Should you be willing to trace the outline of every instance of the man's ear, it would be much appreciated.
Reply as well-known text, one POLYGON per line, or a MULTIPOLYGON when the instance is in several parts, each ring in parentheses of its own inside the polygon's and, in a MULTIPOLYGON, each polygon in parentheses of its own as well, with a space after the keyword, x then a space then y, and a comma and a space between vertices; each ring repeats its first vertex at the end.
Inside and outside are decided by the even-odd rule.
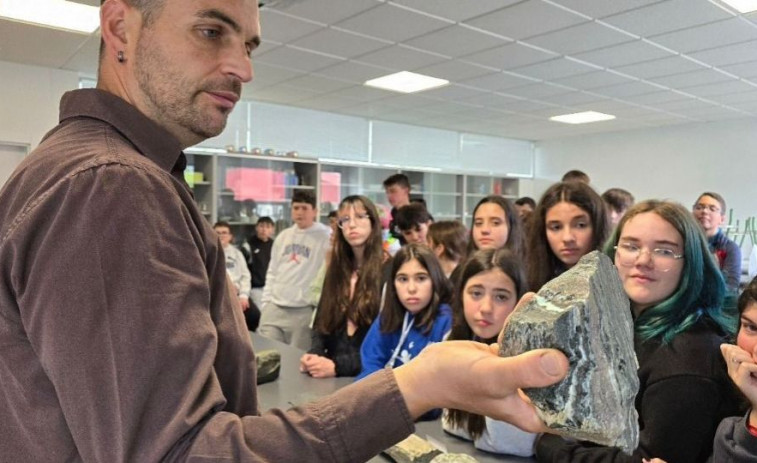
POLYGON ((100 7, 100 29, 102 38, 105 44, 105 55, 116 56, 119 51, 124 52, 128 43, 126 29, 126 18, 131 8, 122 0, 108 0, 100 7))

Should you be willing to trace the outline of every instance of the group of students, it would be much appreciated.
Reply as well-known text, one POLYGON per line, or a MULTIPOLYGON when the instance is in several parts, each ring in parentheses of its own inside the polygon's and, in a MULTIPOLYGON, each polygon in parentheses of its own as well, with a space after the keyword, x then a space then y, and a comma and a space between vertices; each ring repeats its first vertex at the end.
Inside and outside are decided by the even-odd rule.
MULTIPOLYGON (((393 209, 393 225, 406 243, 391 258, 382 247, 381 216, 370 198, 356 195, 344 198, 339 205, 322 290, 313 321, 311 346, 301 359, 300 370, 314 377, 355 376, 357 381, 384 367, 397 367, 417 356, 428 344, 450 340, 474 340, 493 344, 520 298, 573 266, 582 256, 597 249, 612 257, 631 303, 641 386, 635 401, 641 429, 639 447, 628 457, 620 449, 564 440, 556 436, 529 434, 507 423, 457 410, 435 410, 422 417, 430 420, 442 414, 442 426, 449 433, 473 440, 475 447, 492 452, 536 457, 538 461, 632 461, 656 457, 668 462, 702 462, 711 457, 719 423, 726 418, 744 416, 744 395, 756 403, 757 343, 757 283, 751 284, 740 300, 741 324, 726 302, 728 270, 715 245, 725 243, 728 257, 741 257, 722 237, 721 221, 709 215, 724 214, 725 203, 716 193, 703 193, 691 211, 671 201, 646 200, 624 210, 613 230, 608 211, 611 207, 584 181, 566 180, 549 187, 528 217, 523 219, 513 203, 497 194, 485 197, 475 206, 469 230, 456 221, 434 222, 422 203, 409 203, 393 209), (739 346, 719 347, 733 338, 739 325, 739 346), (724 356, 741 360, 726 367, 724 356), (734 383, 745 393, 739 395, 734 383)), ((757 414, 748 413, 744 419, 728 418, 718 432, 715 456, 754 451, 757 439, 757 414)))

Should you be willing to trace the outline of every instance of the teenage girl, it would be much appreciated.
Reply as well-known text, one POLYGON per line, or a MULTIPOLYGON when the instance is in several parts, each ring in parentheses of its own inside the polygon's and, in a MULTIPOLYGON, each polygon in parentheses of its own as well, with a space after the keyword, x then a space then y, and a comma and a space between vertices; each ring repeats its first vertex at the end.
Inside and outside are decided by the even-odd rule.
POLYGON ((464 225, 458 221, 442 221, 432 223, 428 229, 427 239, 428 245, 436 255, 446 277, 449 278, 452 273, 457 267, 466 254, 467 238, 467 231, 464 225))
POLYGON ((469 255, 479 249, 487 249, 508 248, 517 256, 522 257, 522 238, 521 224, 517 210, 509 200, 499 195, 489 195, 478 202, 474 209, 470 232, 468 248, 469 255))
POLYGON ((337 228, 323 287, 323 294, 329 295, 320 299, 314 324, 311 349, 301 359, 300 370, 318 378, 338 376, 356 376, 361 370, 360 347, 369 327, 378 313, 380 294, 381 267, 383 260, 382 240, 378 214, 374 204, 365 196, 347 196, 340 204, 336 220, 337 228))
POLYGON ((381 313, 373 323, 363 342, 361 349, 362 370, 356 379, 360 379, 387 366, 394 368, 407 362, 418 354, 429 344, 441 341, 451 328, 452 318, 451 308, 448 304, 450 288, 436 257, 426 245, 412 243, 401 248, 393 258, 391 273, 391 284, 387 285, 385 303, 381 313))
POLYGON ((635 334, 635 350, 639 365, 640 388, 635 400, 640 426, 639 447, 627 456, 618 448, 568 442, 556 436, 542 436, 536 441, 535 450, 537 461, 564 462, 584 461, 601 462, 637 462, 644 458, 656 457, 668 462, 703 463, 710 460, 716 429, 723 418, 739 414, 739 404, 719 348, 720 344, 733 335, 736 323, 723 310, 725 284, 715 261, 709 254, 708 245, 692 214, 679 204, 665 201, 644 201, 630 208, 619 223, 605 250, 614 261, 625 291, 631 303, 635 334))
POLYGON ((571 181, 554 184, 542 196, 533 214, 530 226, 527 266, 528 283, 531 291, 538 291, 543 284, 575 265, 582 256, 601 247, 606 239, 609 229, 607 216, 602 199, 590 186, 582 182, 571 181))
MULTIPOLYGON (((497 337, 516 304, 525 291, 525 277, 520 260, 508 249, 489 249, 476 251, 462 266, 460 288, 456 289, 455 306, 455 318, 449 340, 472 340, 489 344, 496 342, 497 337)), ((459 410, 450 409, 445 411, 442 421, 443 429, 450 433, 473 441, 476 448, 490 452, 524 456, 532 456, 535 434, 526 432, 508 423, 459 410)))

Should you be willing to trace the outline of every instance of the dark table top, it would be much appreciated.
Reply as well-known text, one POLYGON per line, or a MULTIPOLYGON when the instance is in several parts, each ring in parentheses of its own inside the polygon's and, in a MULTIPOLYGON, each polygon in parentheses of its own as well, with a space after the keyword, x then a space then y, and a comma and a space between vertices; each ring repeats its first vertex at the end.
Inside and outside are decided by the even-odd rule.
MULTIPOLYGON (((353 382, 353 378, 336 378, 316 379, 299 372, 299 360, 303 352, 295 347, 251 333, 254 348, 256 352, 269 349, 274 349, 280 352, 282 358, 280 376, 276 381, 258 386, 258 393, 262 411, 272 408, 287 409, 325 396, 353 382)), ((439 420, 417 423, 415 432, 418 436, 444 446, 448 452, 469 454, 482 463, 533 463, 535 459, 487 453, 475 449, 472 443, 452 436, 443 431, 439 420)), ((378 456, 369 461, 379 463, 385 463, 390 460, 383 456, 378 456)))

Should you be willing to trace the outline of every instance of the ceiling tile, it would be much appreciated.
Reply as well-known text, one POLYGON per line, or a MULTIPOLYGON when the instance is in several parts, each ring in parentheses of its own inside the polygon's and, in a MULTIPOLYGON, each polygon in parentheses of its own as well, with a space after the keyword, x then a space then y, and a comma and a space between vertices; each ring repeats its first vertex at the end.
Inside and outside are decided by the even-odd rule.
POLYGON ((641 82, 633 82, 629 83, 593 89, 592 92, 614 98, 621 98, 648 93, 657 92, 661 89, 660 88, 641 82))
MULTIPOLYGON (((49 28, 32 26, 22 23, 0 19, 0 60, 8 61, 53 68, 58 68, 65 65, 68 60, 75 55, 78 49, 89 41, 90 35, 81 34, 49 28)), ((89 58, 95 67, 97 60, 97 53, 89 58)), ((86 56, 80 56, 78 61, 85 60, 86 56)), ((91 51, 91 45, 87 49, 91 51)))
POLYGON ((317 74, 323 76, 330 77, 361 84, 368 80, 382 76, 391 73, 389 69, 382 67, 350 61, 345 61, 318 70, 317 74))
POLYGON ((672 56, 671 53, 651 44, 641 40, 634 41, 599 49, 584 53, 575 54, 574 57, 581 60, 607 68, 615 68, 621 66, 672 56))
POLYGON ((486 108, 473 108, 456 113, 456 116, 468 117, 473 118, 480 120, 486 120, 501 117, 506 113, 502 111, 498 111, 494 109, 486 108))
POLYGON ((716 95, 722 95, 740 92, 750 92, 756 89, 757 87, 748 84, 740 81, 726 81, 728 82, 717 83, 688 88, 684 91, 704 98, 716 95))
POLYGON ((518 100, 512 97, 501 95, 495 93, 487 92, 479 95, 462 99, 461 102, 482 106, 500 108, 505 108, 513 102, 518 100))
POLYGON ((733 18, 727 20, 653 37, 650 40, 683 53, 687 53, 740 42, 757 39, 757 28, 738 18, 733 18))
POLYGON ((407 6, 417 10, 426 12, 433 15, 442 17, 459 22, 505 7, 523 0, 478 0, 474 1, 444 0, 394 0, 395 3, 407 6))
POLYGON ((272 65, 276 65, 290 69, 309 72, 335 64, 340 62, 340 60, 322 55, 284 46, 276 49, 258 58, 258 62, 272 65))
POLYGON ((647 37, 729 18, 731 15, 708 1, 670 0, 657 3, 631 11, 607 17, 603 21, 629 32, 643 37, 647 37))
MULTIPOLYGON (((61 66, 64 69, 79 71, 84 74, 89 74, 96 77, 98 70, 98 59, 101 39, 99 33, 92 33, 85 42, 81 43, 73 55, 69 56, 61 66)), ((0 47, 0 57, 2 54, 2 50, 0 47)))
POLYGON ((709 99, 722 104, 729 105, 737 105, 741 103, 748 102, 752 102, 757 101, 757 87, 753 91, 749 91, 729 94, 712 96, 707 98, 709 99))
POLYGON ((538 0, 528 0, 514 5, 465 22, 471 25, 514 39, 520 39, 560 29, 586 21, 585 19, 554 6, 538 0))
POLYGON ((277 11, 263 8, 260 14, 261 30, 266 40, 273 41, 279 43, 286 43, 314 32, 320 29, 320 25, 309 22, 289 16, 284 15, 277 11))
POLYGON ((500 73, 498 72, 462 81, 463 84, 489 91, 496 91, 530 84, 535 81, 506 73, 500 73))
POLYGON ((392 44, 377 40, 330 28, 319 31, 294 41, 290 44, 303 48, 346 58, 351 58, 357 56, 389 46, 392 44))
POLYGON ((671 91, 657 91, 659 92, 648 93, 640 95, 630 96, 624 97, 624 100, 633 103, 646 105, 655 107, 657 104, 665 102, 685 100, 690 99, 690 97, 671 91))
POLYGON ((581 92, 572 92, 551 96, 549 98, 549 102, 559 105, 566 106, 572 106, 580 104, 594 103, 606 99, 606 97, 594 95, 589 93, 581 92))
POLYGON ((594 18, 599 18, 635 9, 654 3, 659 2, 663 0, 614 0, 610 1, 606 0, 553 0, 554 2, 578 12, 594 18))
POLYGON ((738 76, 742 78, 752 78, 757 77, 757 60, 754 61, 746 62, 732 65, 722 66, 721 69, 728 72, 738 76))
POLYGON ((446 114, 452 114, 470 110, 476 107, 471 105, 458 102, 449 102, 440 102, 429 105, 424 108, 428 110, 446 114))
POLYGON ((704 69, 696 71, 655 78, 651 79, 651 81, 676 89, 683 89, 690 87, 712 83, 732 80, 734 79, 722 73, 709 69, 704 69))
POLYGON ((331 94, 320 96, 299 101, 297 104, 300 107, 323 111, 332 111, 353 106, 359 102, 353 99, 338 96, 331 94))
POLYGON ((517 112, 531 113, 539 111, 543 113, 546 109, 550 113, 554 111, 560 112, 563 109, 553 104, 547 104, 543 102, 530 100, 518 100, 520 101, 515 101, 505 107, 504 109, 517 112))
POLYGON ((558 31, 545 34, 535 37, 529 38, 527 42, 534 45, 566 55, 571 55, 635 40, 633 38, 616 30, 595 22, 589 22, 566 28, 558 31))
POLYGON ((470 55, 464 56, 462 60, 502 70, 505 70, 527 65, 549 60, 558 57, 556 53, 547 52, 540 50, 518 43, 512 43, 506 45, 470 55))
POLYGON ((272 86, 257 90, 250 95, 254 100, 285 104, 292 103, 314 97, 319 93, 317 92, 300 88, 289 87, 285 84, 279 84, 281 85, 272 86))
POLYGON ((423 92, 423 95, 427 97, 448 100, 466 100, 471 97, 478 96, 487 92, 452 84, 454 85, 449 85, 435 89, 428 90, 423 92))
POLYGON ((707 102, 695 99, 689 99, 683 100, 656 103, 655 107, 668 111, 679 112, 684 112, 692 109, 713 108, 718 107, 717 105, 707 102))
POLYGON ((342 97, 350 98, 360 102, 373 101, 384 99, 389 96, 387 91, 361 85, 354 86, 331 93, 334 95, 342 97))
POLYGON ((395 42, 401 42, 425 34, 434 30, 446 27, 449 23, 429 16, 409 11, 390 4, 384 4, 376 8, 367 11, 337 24, 337 27, 395 42))
MULTIPOLYGON (((266 10, 273 8, 291 15, 297 16, 326 24, 333 24, 344 19, 380 5, 377 0, 328 0, 327 2, 319 1, 289 2, 279 2, 278 6, 270 7, 268 6, 261 8, 261 16, 265 18, 266 10)), ((267 35, 269 26, 266 21, 263 21, 263 34, 267 35)))
POLYGON ((415 72, 452 81, 459 81, 492 73, 491 70, 471 64, 467 64, 452 60, 417 69, 415 72))
POLYGON ((669 57, 625 66, 616 67, 615 70, 638 78, 647 79, 669 75, 705 69, 704 67, 692 61, 676 56, 669 57))
POLYGON ((283 68, 262 63, 255 62, 253 66, 254 73, 254 77, 250 85, 254 88, 260 88, 285 82, 293 78, 306 75, 302 72, 283 68))
POLYGON ((302 88, 319 92, 331 92, 353 86, 351 83, 336 80, 318 76, 316 75, 306 75, 304 76, 295 78, 287 81, 286 85, 298 88, 302 88))
POLYGON ((500 93, 526 98, 545 98, 554 95, 562 94, 571 92, 571 90, 545 83, 543 84, 535 84, 513 88, 500 91, 500 93))
POLYGON ((607 71, 595 71, 587 73, 554 80, 555 83, 582 90, 586 90, 594 88, 632 82, 629 79, 607 71))
POLYGON ((413 70, 443 61, 446 58, 397 45, 386 48, 364 55, 359 58, 359 62, 377 65, 392 69, 397 71, 408 70, 413 70))
POLYGON ((512 72, 543 80, 551 80, 595 71, 597 69, 563 58, 558 58, 552 60, 518 68, 513 70, 512 72))
POLYGON ((503 39, 487 34, 459 25, 453 25, 446 28, 431 32, 420 37, 417 37, 406 42, 407 45, 452 57, 458 57, 494 47, 496 47, 506 43, 503 39))
POLYGON ((757 60, 757 40, 739 43, 713 48, 707 50, 690 53, 689 56, 696 59, 704 62, 710 65, 718 67, 738 63, 757 60))

